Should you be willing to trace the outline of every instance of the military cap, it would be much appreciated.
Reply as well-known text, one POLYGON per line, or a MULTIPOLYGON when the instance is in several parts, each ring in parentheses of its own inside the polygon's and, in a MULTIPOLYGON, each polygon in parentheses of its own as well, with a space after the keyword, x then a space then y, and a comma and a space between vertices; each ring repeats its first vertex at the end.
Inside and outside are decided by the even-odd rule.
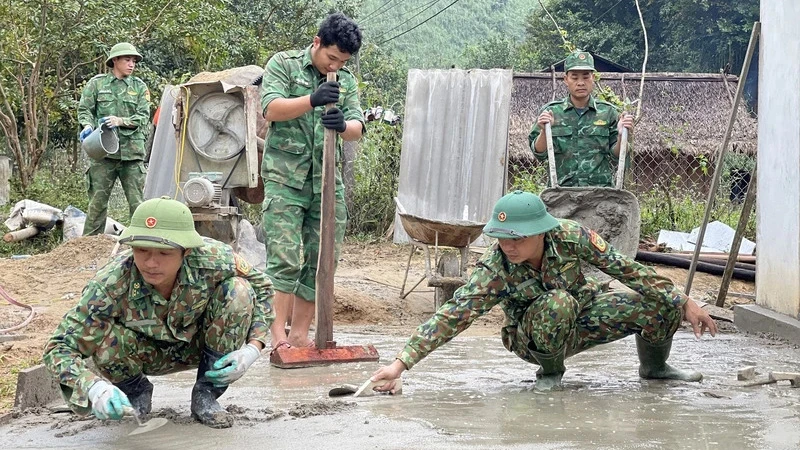
POLYGON ((594 63, 592 55, 588 52, 584 51, 576 51, 567 56, 564 65, 564 71, 567 72, 573 70, 584 70, 595 71, 594 63))
POLYGON ((491 218, 483 230, 484 234, 494 238, 509 239, 527 237, 544 233, 559 226, 558 220, 548 213, 544 204, 539 197, 531 193, 517 190, 500 198, 495 204, 491 218))
POLYGON ((142 60, 141 54, 137 51, 136 47, 131 44, 126 42, 122 42, 114 45, 111 49, 108 57, 105 64, 109 67, 113 67, 113 58, 121 56, 134 56, 137 63, 142 60))
POLYGON ((139 247, 169 249, 174 248, 181 250, 191 248, 200 247, 204 245, 203 239, 195 229, 192 213, 186 205, 181 202, 165 197, 145 201, 138 206, 132 217, 130 226, 125 229, 120 236, 120 243, 124 243, 134 247, 139 247))

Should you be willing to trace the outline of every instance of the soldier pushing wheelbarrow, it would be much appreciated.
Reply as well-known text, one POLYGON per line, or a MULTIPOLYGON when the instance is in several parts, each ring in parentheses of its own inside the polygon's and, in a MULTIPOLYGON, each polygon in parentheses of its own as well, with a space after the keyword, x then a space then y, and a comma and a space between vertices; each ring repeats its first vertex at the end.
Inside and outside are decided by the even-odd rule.
POLYGON ((541 198, 554 216, 578 221, 592 228, 609 241, 620 251, 630 256, 635 256, 639 237, 639 205, 634 195, 621 189, 626 159, 627 135, 633 128, 633 117, 627 113, 620 115, 615 106, 592 95, 594 84, 594 64, 592 54, 577 50, 566 58, 564 82, 569 92, 567 97, 544 106, 529 136, 530 147, 539 161, 549 161, 550 188, 541 193, 541 198), (615 186, 613 162, 619 159, 619 169, 615 186))

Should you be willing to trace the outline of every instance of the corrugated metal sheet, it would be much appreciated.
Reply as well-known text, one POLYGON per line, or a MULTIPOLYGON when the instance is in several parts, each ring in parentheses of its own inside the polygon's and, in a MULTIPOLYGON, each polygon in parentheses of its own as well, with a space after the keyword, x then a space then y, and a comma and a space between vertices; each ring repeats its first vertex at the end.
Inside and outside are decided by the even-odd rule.
MULTIPOLYGON (((448 221, 465 220, 488 222, 494 202, 504 194, 509 112, 512 87, 512 72, 508 70, 414 70, 409 71, 404 123, 398 198, 408 213, 425 218, 448 221)), ((398 218, 395 219, 394 242, 407 242, 408 238, 398 218)))

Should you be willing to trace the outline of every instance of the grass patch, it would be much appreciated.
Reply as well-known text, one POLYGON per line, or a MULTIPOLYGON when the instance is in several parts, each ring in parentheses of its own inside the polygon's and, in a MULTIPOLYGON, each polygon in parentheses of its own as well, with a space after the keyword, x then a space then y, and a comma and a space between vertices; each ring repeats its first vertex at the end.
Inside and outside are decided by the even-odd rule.
POLYGON ((16 394, 17 376, 20 371, 42 363, 41 356, 28 356, 17 357, 13 356, 13 352, 6 353, 0 353, 0 414, 9 411, 13 406, 16 394))

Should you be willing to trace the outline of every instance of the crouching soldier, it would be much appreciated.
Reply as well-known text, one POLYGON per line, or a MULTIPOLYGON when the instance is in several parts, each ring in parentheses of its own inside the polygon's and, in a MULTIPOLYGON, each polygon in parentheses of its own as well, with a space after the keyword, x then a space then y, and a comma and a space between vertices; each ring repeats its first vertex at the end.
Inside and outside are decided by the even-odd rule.
POLYGON ((215 428, 231 427, 233 420, 217 401, 230 384, 241 377, 265 347, 268 330, 273 320, 271 283, 267 276, 253 268, 227 245, 199 235, 195 230, 191 212, 183 203, 166 198, 146 200, 135 210, 130 226, 121 235, 120 242, 132 247, 107 263, 87 285, 77 306, 66 314, 45 348, 43 359, 48 369, 58 379, 65 401, 78 414, 92 413, 100 419, 121 419, 126 412, 141 415, 150 413, 153 387, 147 376, 198 368, 197 378, 191 394, 191 413, 198 421, 215 428), (89 370, 83 358, 94 360, 96 373, 89 370))
MULTIPOLYGON (((501 331, 503 345, 523 360, 539 366, 535 388, 538 392, 560 389, 566 358, 597 345, 608 343, 634 334, 640 363, 639 374, 641 378, 699 381, 703 378, 699 372, 679 370, 667 364, 673 336, 680 324, 682 315, 690 322, 698 339, 706 329, 714 336, 717 325, 708 314, 674 286, 670 280, 657 274, 653 268, 645 266, 618 252, 593 231, 571 220, 559 220, 549 214, 539 197, 530 193, 517 191, 501 198, 496 204, 491 218, 484 230, 484 234, 498 239, 498 243, 479 261, 468 282, 425 323, 420 326, 391 364, 381 368, 373 374, 372 380, 394 380, 433 351, 470 326, 474 320, 500 304, 506 314, 506 324, 501 331), (581 262, 590 263, 636 292, 618 290, 604 292, 596 279, 582 275, 581 262)), ((396 383, 391 381, 375 390, 393 391, 396 383)))

